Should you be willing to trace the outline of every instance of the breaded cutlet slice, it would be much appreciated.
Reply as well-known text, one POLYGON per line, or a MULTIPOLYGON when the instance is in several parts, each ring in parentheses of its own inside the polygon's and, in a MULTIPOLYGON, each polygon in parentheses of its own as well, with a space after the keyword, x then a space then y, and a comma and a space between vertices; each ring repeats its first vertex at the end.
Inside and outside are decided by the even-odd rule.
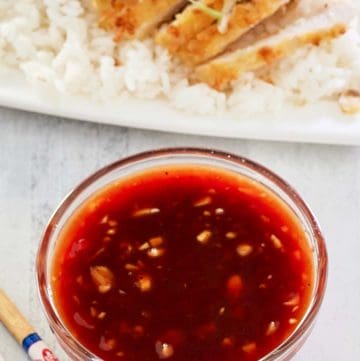
POLYGON ((141 39, 147 36, 158 27, 158 25, 164 21, 171 19, 174 14, 181 10, 187 4, 187 0, 94 0, 95 5, 100 15, 100 26, 108 30, 115 31, 115 40, 123 40, 137 38, 141 39))
MULTIPOLYGON (((291 0, 247 0, 235 4, 228 18, 228 23, 226 31, 222 32, 219 31, 218 23, 210 16, 206 14, 195 5, 190 5, 180 14, 176 18, 170 25, 161 29, 156 37, 156 42, 169 50, 172 55, 178 57, 189 65, 197 65, 215 56, 223 51, 226 47, 262 21, 275 13, 281 7, 291 0)), ((210 1, 204 0, 206 4, 217 10, 221 10, 225 0, 215 0, 211 3, 210 1)))
POLYGON ((248 46, 233 49, 206 63, 199 66, 195 69, 195 76, 198 81, 204 82, 216 89, 221 90, 225 90, 229 88, 232 81, 236 79, 244 72, 256 70, 264 66, 273 64, 274 62, 291 54, 299 48, 309 44, 317 46, 323 41, 333 39, 345 33, 354 16, 354 10, 346 4, 338 3, 327 7, 312 17, 300 19, 293 24, 281 30, 275 35, 262 39, 248 46))

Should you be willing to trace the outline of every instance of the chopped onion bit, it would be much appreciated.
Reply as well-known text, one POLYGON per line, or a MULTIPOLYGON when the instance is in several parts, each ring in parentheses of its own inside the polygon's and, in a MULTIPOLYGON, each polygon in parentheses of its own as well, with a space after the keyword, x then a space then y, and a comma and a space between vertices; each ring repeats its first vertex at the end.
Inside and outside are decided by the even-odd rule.
POLYGON ((125 264, 124 268, 128 271, 134 271, 139 269, 140 268, 136 265, 130 263, 126 263, 128 264, 125 264))
POLYGON ((171 344, 165 342, 157 341, 155 345, 155 349, 160 359, 166 359, 172 357, 174 353, 174 349, 171 344))
POLYGON ((266 333, 266 336, 270 336, 272 335, 278 330, 279 326, 279 322, 275 321, 271 321, 268 325, 265 335, 266 333))
POLYGON ((103 320, 106 316, 106 312, 102 311, 103 312, 100 312, 97 316, 98 319, 103 320))
POLYGON ((225 212, 223 208, 216 208, 215 210, 215 214, 218 215, 223 215, 225 212))
POLYGON ((90 267, 90 273, 92 280, 97 287, 99 292, 102 293, 106 293, 111 290, 112 287, 115 279, 114 275, 110 269, 108 267, 104 266, 92 266, 94 267, 90 267))
POLYGON ((165 252, 166 251, 162 248, 159 248, 154 247, 150 248, 147 252, 147 255, 152 258, 154 258, 161 257, 165 252))
POLYGON ((246 353, 252 353, 256 351, 256 343, 254 342, 249 342, 251 343, 247 343, 242 346, 242 350, 246 353))
POLYGON ((210 196, 206 196, 204 197, 203 197, 194 202, 193 205, 195 207, 203 207, 212 203, 212 198, 210 196))
POLYGON ((251 245, 247 244, 241 244, 239 245, 238 245, 236 250, 238 255, 242 257, 245 257, 249 255, 253 252, 253 247, 251 245))
POLYGON ((100 349, 104 351, 108 351, 113 350, 116 346, 116 341, 114 338, 106 339, 103 335, 100 340, 99 347, 100 349))
POLYGON ((136 217, 134 218, 141 217, 156 214, 160 212, 160 209, 158 208, 142 208, 144 209, 139 209, 135 211, 132 213, 132 217, 136 217))
POLYGON ((225 337, 222 341, 222 346, 225 348, 230 348, 234 346, 234 340, 230 337, 225 337))
POLYGON ((283 248, 283 245, 281 241, 278 237, 273 234, 270 237, 270 239, 273 245, 276 249, 280 249, 283 248))
POLYGON ((146 274, 142 274, 135 283, 135 286, 139 288, 142 292, 147 292, 151 290, 152 286, 152 280, 150 276, 146 274))
POLYGON ((148 242, 146 242, 142 244, 138 249, 141 251, 146 250, 150 248, 150 246, 148 242))
POLYGON ((300 298, 299 294, 297 293, 292 293, 294 294, 290 295, 289 299, 287 301, 283 302, 283 305, 288 306, 297 306, 299 304, 300 298))
POLYGON ((238 236, 237 235, 235 232, 229 231, 231 232, 227 232, 225 235, 226 238, 229 239, 234 239, 238 236))
POLYGON ((206 244, 210 239, 212 235, 212 232, 208 230, 205 230, 198 234, 196 238, 199 243, 206 244))
POLYGON ((162 245, 164 241, 164 239, 160 236, 156 237, 154 237, 150 238, 148 242, 152 247, 156 247, 162 245))

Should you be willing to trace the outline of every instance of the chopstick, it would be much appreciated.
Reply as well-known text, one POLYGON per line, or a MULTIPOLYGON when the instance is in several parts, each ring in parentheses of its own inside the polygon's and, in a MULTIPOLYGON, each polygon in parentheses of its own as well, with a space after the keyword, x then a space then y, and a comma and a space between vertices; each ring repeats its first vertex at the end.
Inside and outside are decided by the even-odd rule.
MULTIPOLYGON (((0 289, 0 320, 3 324, 16 340, 23 348, 32 361, 59 361, 57 357, 52 352, 41 339, 35 330, 23 316, 18 309, 5 293, 4 291, 0 289)), ((0 360, 1 361, 1 355, 0 360)))

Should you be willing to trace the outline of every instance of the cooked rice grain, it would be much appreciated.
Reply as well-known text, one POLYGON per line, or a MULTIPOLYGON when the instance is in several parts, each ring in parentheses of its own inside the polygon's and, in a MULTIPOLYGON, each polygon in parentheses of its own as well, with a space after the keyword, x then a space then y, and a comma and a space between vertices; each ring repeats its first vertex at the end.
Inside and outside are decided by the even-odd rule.
MULTIPOLYGON (((167 52, 149 40, 143 41, 134 40, 121 44, 114 43, 111 35, 97 26, 97 17, 91 7, 91 1, 67 0, 19 0, 15 2, 4 0, 0 0, 0 68, 5 69, 11 68, 20 70, 31 84, 54 87, 60 93, 88 96, 99 101, 108 101, 131 96, 143 99, 166 98, 173 107, 190 112, 202 114, 220 114, 227 111, 232 111, 241 115, 280 111, 286 101, 301 105, 325 99, 337 100, 338 95, 349 89, 360 90, 360 30, 358 25, 354 23, 349 31, 343 36, 331 42, 324 43, 319 47, 308 47, 298 51, 290 57, 276 64, 265 72, 247 73, 234 83, 234 89, 229 95, 214 90, 203 84, 190 84, 187 79, 188 70, 176 61, 171 59, 167 52)), ((355 7, 360 11, 360 2, 353 0, 355 7)))

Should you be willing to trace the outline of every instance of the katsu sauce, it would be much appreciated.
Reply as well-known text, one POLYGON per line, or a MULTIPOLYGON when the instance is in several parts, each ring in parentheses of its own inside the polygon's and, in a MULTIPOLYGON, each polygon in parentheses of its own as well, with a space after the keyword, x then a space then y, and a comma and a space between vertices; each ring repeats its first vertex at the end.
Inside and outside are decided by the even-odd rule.
POLYGON ((304 317, 312 295, 314 278, 312 253, 304 230, 293 212, 270 190, 256 182, 232 172, 213 167, 184 165, 155 168, 112 183, 89 198, 76 210, 60 232, 52 268, 52 288, 57 309, 66 327, 77 340, 98 357, 108 361, 154 361, 158 360, 185 361, 228 361, 257 360, 281 344, 294 330, 304 317))

